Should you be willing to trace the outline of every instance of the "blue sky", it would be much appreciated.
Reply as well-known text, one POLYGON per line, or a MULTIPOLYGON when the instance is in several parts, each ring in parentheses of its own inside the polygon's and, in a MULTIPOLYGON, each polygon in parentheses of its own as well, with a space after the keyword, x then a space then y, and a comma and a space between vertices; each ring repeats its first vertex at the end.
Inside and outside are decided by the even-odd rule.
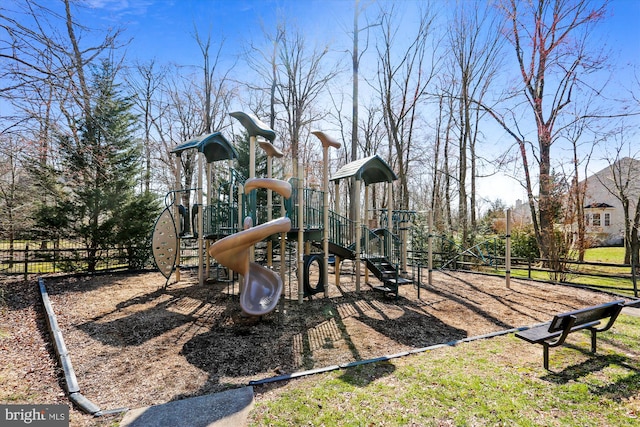
POLYGON ((273 28, 279 17, 283 17, 290 23, 305 29, 309 38, 332 38, 337 30, 342 37, 344 25, 336 28, 336 22, 347 23, 351 27, 353 18, 353 2, 349 0, 300 0, 296 1, 284 0, 174 0, 88 0, 92 8, 91 17, 104 25, 120 25, 126 28, 126 36, 133 38, 129 48, 129 56, 144 59, 155 57, 162 60, 172 61, 185 65, 199 63, 201 56, 193 36, 196 27, 202 36, 211 33, 214 43, 218 37, 225 40, 225 50, 228 55, 240 54, 242 47, 251 39, 258 40, 262 38, 262 28, 273 28))
MULTIPOLYGON (((155 57, 159 62, 174 62, 181 65, 200 65, 202 56, 194 39, 194 27, 204 37, 211 32, 213 47, 224 37, 224 57, 231 63, 240 55, 251 39, 259 44, 264 43, 263 27, 270 33, 278 20, 285 18, 288 25, 294 25, 304 30, 308 42, 322 43, 331 41, 334 49, 341 51, 348 50, 353 22, 354 0, 109 0, 86 0, 92 8, 82 13, 81 21, 96 29, 116 25, 125 28, 124 38, 132 38, 127 50, 127 59, 145 61, 155 57)), ((604 48, 610 50, 610 57, 616 68, 613 84, 621 93, 630 87, 630 67, 634 65, 640 77, 640 0, 611 0, 609 7, 609 16, 595 28, 604 48)), ((500 197, 510 205, 518 198, 525 199, 525 193, 502 176, 480 181, 480 192, 490 199, 500 197)), ((401 5, 410 8, 425 3, 413 0, 404 0, 401 5)), ((450 2, 445 0, 434 0, 434 6, 445 9, 450 2)), ((497 145, 513 143, 509 138, 504 136, 496 139, 497 145)), ((593 162, 592 172, 606 166, 606 163, 593 162)), ((369 0, 360 0, 360 4, 367 4, 369 0)), ((415 16, 408 13, 407 18, 415 16)))
MULTIPOLYGON (((312 37, 323 37, 336 40, 345 38, 344 33, 352 28, 354 0, 86 0, 92 9, 89 13, 93 23, 87 23, 99 27, 118 24, 126 28, 126 35, 133 38, 129 51, 131 56, 174 59, 178 62, 187 64, 198 51, 193 39, 194 25, 203 34, 208 33, 225 37, 230 46, 241 44, 252 38, 258 38, 261 33, 261 26, 272 27, 280 16, 302 28, 312 37)), ((637 62, 640 55, 640 0, 612 0, 609 7, 610 15, 597 29, 609 42, 613 50, 618 50, 625 55, 634 56, 637 62)), ((447 0, 436 0, 432 3, 437 7, 447 7, 447 0)), ((401 3, 416 5, 423 2, 415 0, 406 0, 401 3)), ((366 4, 368 0, 361 0, 361 5, 366 4)))

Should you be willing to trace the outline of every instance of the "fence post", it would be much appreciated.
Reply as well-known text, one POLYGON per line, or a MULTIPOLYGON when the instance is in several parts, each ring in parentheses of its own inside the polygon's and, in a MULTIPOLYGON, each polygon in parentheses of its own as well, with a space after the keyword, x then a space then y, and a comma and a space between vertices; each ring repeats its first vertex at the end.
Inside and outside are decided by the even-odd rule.
POLYGON ((419 263, 418 266, 418 277, 417 290, 417 294, 419 301, 420 299, 420 295, 421 279, 421 275, 422 263, 419 263))
POLYGON ((531 266, 532 262, 531 257, 528 257, 528 278, 531 279, 531 266))
POLYGON ((506 288, 510 290, 511 268, 511 209, 508 209, 506 213, 506 237, 505 260, 505 272, 506 288))
POLYGON ((29 246, 27 243, 25 247, 24 258, 24 280, 25 282, 28 281, 28 262, 29 250, 29 246))
POLYGON ((432 287, 433 256, 433 212, 431 211, 429 212, 428 223, 429 230, 428 239, 428 285, 432 287))
MULTIPOLYGON (((634 298, 638 298, 637 280, 636 275, 636 261, 632 260, 631 268, 632 270, 632 280, 634 292, 634 298)), ((635 257, 636 256, 632 257, 635 258, 635 257)))

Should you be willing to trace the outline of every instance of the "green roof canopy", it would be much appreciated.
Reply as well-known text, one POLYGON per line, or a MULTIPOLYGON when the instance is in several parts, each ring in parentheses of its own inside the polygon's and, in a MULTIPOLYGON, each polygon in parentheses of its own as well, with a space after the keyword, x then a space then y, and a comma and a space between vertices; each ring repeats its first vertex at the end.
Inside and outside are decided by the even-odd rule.
POLYGON ((233 159, 238 157, 236 150, 220 132, 216 132, 214 133, 198 136, 187 141, 175 147, 171 152, 179 156, 184 151, 191 149, 197 149, 204 154, 208 164, 215 161, 233 159))
POLYGON ((366 185, 382 182, 392 182, 397 180, 397 176, 385 161, 379 155, 375 155, 369 157, 354 161, 340 168, 331 179, 331 181, 338 181, 345 178, 355 177, 356 180, 364 181, 366 185))

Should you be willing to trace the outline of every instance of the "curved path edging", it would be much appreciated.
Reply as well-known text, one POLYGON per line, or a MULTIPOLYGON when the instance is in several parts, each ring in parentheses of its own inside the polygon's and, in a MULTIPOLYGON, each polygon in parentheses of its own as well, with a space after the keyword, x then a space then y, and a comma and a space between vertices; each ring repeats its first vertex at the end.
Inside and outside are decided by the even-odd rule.
POLYGON ((50 334, 52 338, 58 361, 64 373, 65 381, 65 388, 71 401, 77 405, 82 411, 95 417, 128 411, 128 408, 122 408, 111 410, 103 411, 96 405, 80 393, 80 389, 62 333, 58 325, 56 317, 45 286, 43 277, 38 279, 39 290, 45 311, 45 317, 50 334))
POLYGON ((341 369, 345 369, 362 365, 390 360, 414 354, 422 353, 444 347, 451 347, 460 344, 479 340, 486 339, 521 331, 537 326, 539 324, 535 325, 509 329, 452 341, 449 342, 411 350, 389 355, 358 361, 351 362, 339 365, 331 365, 326 367, 303 371, 271 377, 259 380, 253 380, 248 383, 250 386, 289 380, 305 376, 341 369))

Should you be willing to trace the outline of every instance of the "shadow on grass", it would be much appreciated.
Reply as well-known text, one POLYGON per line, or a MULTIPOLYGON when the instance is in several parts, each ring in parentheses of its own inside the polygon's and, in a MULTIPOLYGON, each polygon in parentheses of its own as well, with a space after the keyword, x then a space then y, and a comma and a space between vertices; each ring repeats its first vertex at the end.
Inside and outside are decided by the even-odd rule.
POLYGON ((640 370, 636 360, 619 354, 601 355, 593 355, 584 349, 576 348, 591 357, 586 361, 566 367, 562 371, 550 373, 540 378, 558 385, 563 385, 575 382, 581 382, 587 385, 591 394, 607 398, 611 400, 618 401, 637 395, 640 390, 640 370), (593 381, 587 377, 598 374, 598 381, 593 381), (607 372, 607 368, 619 368, 614 371, 607 372), (626 373, 621 375, 621 369, 626 373))
POLYGON ((351 385, 358 387, 365 387, 376 380, 393 374, 396 369, 395 365, 388 361, 380 362, 357 366, 349 369, 344 370, 338 379, 351 385))

